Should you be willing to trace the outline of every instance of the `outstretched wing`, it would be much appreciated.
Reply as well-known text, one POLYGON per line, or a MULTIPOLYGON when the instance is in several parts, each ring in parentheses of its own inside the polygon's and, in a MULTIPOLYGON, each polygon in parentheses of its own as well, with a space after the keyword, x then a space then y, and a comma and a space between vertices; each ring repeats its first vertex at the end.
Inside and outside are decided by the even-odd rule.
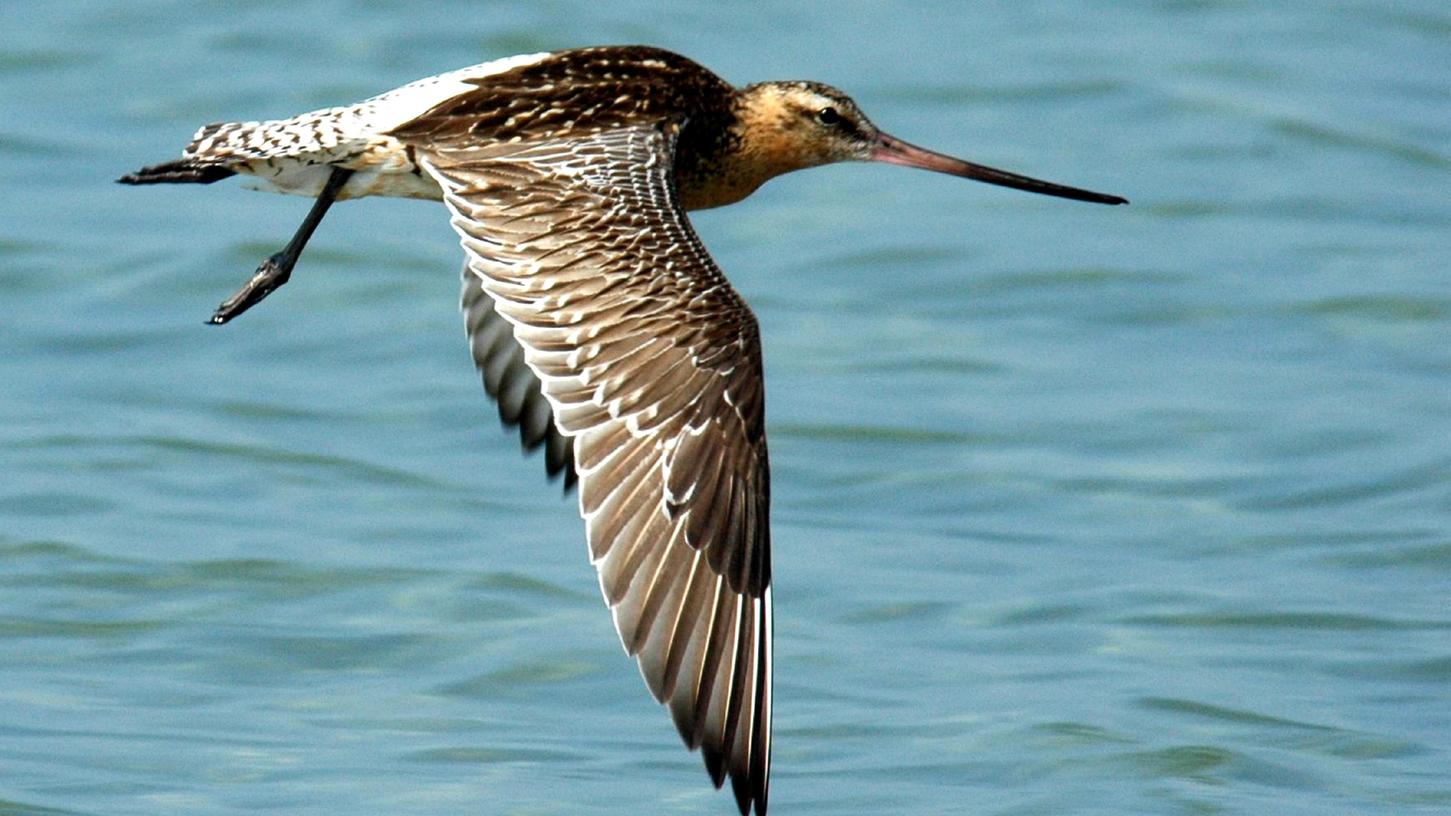
POLYGON ((616 127, 559 139, 486 142, 470 135, 417 140, 420 165, 440 183, 472 272, 510 325, 532 372, 541 380, 558 432, 571 438, 590 553, 625 649, 636 658, 653 695, 667 705, 687 745, 699 748, 718 787, 729 774, 741 812, 766 809, 771 713, 771 616, 768 520, 769 488, 759 336, 755 318, 707 254, 676 200, 671 168, 677 127, 664 122, 616 127))

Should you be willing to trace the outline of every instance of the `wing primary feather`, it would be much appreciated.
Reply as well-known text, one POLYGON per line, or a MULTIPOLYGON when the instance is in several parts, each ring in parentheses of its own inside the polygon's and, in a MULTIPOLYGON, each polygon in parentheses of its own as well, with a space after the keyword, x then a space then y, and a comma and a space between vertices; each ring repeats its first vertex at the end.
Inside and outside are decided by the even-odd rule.
POLYGON ((621 632, 628 655, 638 655, 655 629, 658 618, 668 599, 679 594, 682 588, 680 578, 690 562, 693 552, 673 539, 670 544, 657 548, 661 553, 654 569, 644 581, 632 586, 618 608, 620 614, 631 619, 632 632, 627 637, 622 625, 621 632))
POLYGON ((671 663, 671 652, 683 623, 688 627, 697 619, 693 609, 698 606, 697 580, 701 573, 701 553, 697 550, 688 550, 675 556, 676 561, 683 566, 683 575, 674 575, 667 584, 658 584, 652 588, 652 598, 647 600, 646 604, 653 603, 654 594, 663 592, 664 596, 660 603, 661 607, 655 614, 656 620, 638 657, 642 674, 657 702, 665 703, 673 694, 679 667, 679 662, 671 663))
POLYGON ((767 808, 772 735, 773 653, 773 617, 771 590, 769 585, 755 602, 756 616, 762 635, 758 641, 759 682, 757 688, 758 697, 753 728, 757 736, 756 744, 751 758, 750 777, 753 781, 752 796, 755 802, 758 816, 764 816, 767 808))

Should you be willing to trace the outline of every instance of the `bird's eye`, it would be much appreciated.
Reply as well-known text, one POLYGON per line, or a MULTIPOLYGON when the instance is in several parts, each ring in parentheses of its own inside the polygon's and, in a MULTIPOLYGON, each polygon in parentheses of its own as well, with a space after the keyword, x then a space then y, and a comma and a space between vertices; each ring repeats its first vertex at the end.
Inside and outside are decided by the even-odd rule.
POLYGON ((819 123, 826 125, 833 125, 839 123, 842 119, 838 111, 833 107, 826 107, 816 112, 816 118, 819 123))

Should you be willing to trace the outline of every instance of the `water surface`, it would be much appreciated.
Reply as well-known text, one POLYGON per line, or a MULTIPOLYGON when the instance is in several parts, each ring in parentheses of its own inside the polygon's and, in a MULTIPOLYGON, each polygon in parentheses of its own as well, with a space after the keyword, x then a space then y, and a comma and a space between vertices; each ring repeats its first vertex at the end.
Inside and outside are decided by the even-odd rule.
POLYGON ((885 167, 834 167, 777 180, 747 202, 694 220, 760 318, 766 347, 773 467, 778 673, 772 813, 1051 814, 1403 814, 1451 812, 1451 303, 1449 15, 1441 3, 809 3, 768 11, 747 3, 38 3, 9 3, 0 48, 0 800, 3 814, 730 813, 621 653, 587 562, 575 508, 499 428, 473 373, 454 308, 459 249, 437 204, 373 200, 335 208, 287 288, 228 328, 201 322, 293 230, 308 202, 217 186, 133 189, 110 183, 118 174, 173 156, 201 122, 277 116, 354 100, 432 73, 523 51, 607 42, 651 42, 688 53, 736 82, 809 76, 848 89, 879 124, 904 138, 1008 169, 1129 196, 1131 208, 1092 207, 885 167))

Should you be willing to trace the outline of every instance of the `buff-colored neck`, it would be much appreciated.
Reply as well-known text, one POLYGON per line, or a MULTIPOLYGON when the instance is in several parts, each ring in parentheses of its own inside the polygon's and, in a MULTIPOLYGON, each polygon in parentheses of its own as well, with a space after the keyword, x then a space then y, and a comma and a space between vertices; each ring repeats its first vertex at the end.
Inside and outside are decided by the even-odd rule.
POLYGON ((702 209, 735 203, 747 197, 769 179, 785 173, 830 162, 822 145, 802 126, 801 113, 791 102, 789 83, 763 83, 745 88, 736 94, 733 107, 735 122, 720 151, 710 158, 683 166, 679 179, 682 204, 688 209, 702 209))

